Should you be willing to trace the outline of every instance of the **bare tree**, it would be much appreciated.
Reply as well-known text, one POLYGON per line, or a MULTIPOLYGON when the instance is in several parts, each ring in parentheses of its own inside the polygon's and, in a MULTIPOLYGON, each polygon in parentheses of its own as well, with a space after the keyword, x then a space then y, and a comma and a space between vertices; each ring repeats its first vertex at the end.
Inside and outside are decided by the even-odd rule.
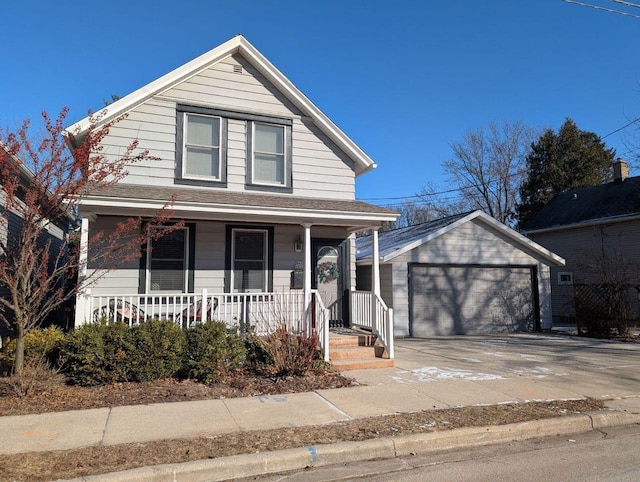
MULTIPOLYGON (((0 214, 0 223, 5 235, 0 237, 0 283, 7 295, 0 298, 0 323, 4 324, 16 340, 15 375, 22 378, 24 366, 24 335, 39 326, 55 311, 79 291, 123 262, 141 256, 141 247, 150 235, 156 237, 167 234, 169 230, 145 229, 141 218, 124 219, 113 232, 93 232, 89 240, 93 270, 77 284, 67 282, 76 278, 82 261, 79 243, 71 243, 67 237, 55 242, 48 232, 51 223, 55 223, 65 228, 74 217, 79 203, 86 197, 104 190, 121 180, 128 174, 126 168, 134 163, 156 159, 148 151, 139 149, 137 141, 133 141, 118 158, 107 158, 102 152, 102 142, 118 119, 102 124, 100 115, 91 116, 91 126, 81 139, 75 139, 72 134, 65 138, 62 124, 69 110, 65 109, 54 121, 44 112, 45 134, 35 142, 30 130, 30 124, 27 120, 14 132, 0 132, 0 197, 4 202, 0 214)), ((151 227, 165 222, 170 218, 163 207, 156 216, 145 220, 151 227)))
POLYGON ((460 141, 452 142, 453 157, 442 164, 447 175, 450 187, 443 191, 432 185, 425 188, 419 193, 425 207, 441 216, 472 210, 480 209, 501 222, 508 223, 513 221, 518 195, 518 189, 523 177, 526 159, 532 142, 536 136, 535 129, 524 125, 519 121, 506 122, 489 124, 488 129, 480 128, 467 131, 460 141))

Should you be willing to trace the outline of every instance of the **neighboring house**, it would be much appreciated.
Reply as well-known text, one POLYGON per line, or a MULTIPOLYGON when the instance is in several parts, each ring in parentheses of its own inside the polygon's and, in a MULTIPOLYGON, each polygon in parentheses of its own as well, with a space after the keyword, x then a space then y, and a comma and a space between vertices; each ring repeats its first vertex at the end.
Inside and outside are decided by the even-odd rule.
MULTIPOLYGON (((7 202, 6 193, 3 188, 3 182, 0 178, 0 246, 6 247, 14 243, 20 243, 20 238, 23 226, 23 218, 18 208, 7 211, 7 202)), ((57 255, 64 246, 69 228, 74 220, 62 215, 59 219, 49 220, 44 225, 44 229, 38 241, 43 248, 49 241, 51 253, 57 255)), ((19 169, 20 185, 27 187, 34 182, 34 175, 9 149, 4 143, 0 142, 0 163, 11 163, 19 169)), ((48 321, 57 323, 65 327, 62 309, 57 313, 51 316, 48 321)), ((0 321, 0 337, 4 338, 11 335, 4 324, 0 321)), ((0 282, 0 296, 6 298, 9 294, 8 287, 0 282)), ((20 200, 24 199, 22 190, 18 190, 18 196, 20 200)), ((0 248, 0 257, 4 255, 0 248)))
MULTIPOLYGON (((628 177, 628 164, 620 159, 613 164, 613 181, 605 184, 565 192, 557 195, 537 213, 523 231, 529 238, 564 257, 566 261, 566 267, 552 269, 552 293, 553 317, 556 322, 575 322, 574 284, 596 284, 613 282, 617 276, 619 282, 630 285, 640 286, 640 177, 628 177)), ((637 292, 631 295, 632 307, 638 315, 637 292)))
MULTIPOLYGON (((437 335, 472 334, 547 330, 551 328, 551 312, 549 266, 563 266, 563 259, 480 211, 475 211, 381 233, 379 239, 381 295, 385 303, 394 310, 395 336, 427 337, 437 335)), ((372 261, 372 236, 357 238, 357 271, 358 289, 368 290, 372 261)))
MULTIPOLYGON (((134 138, 160 160, 131 166, 127 177, 107 191, 90 196, 79 206, 86 244, 87 231, 112 229, 123 216, 149 215, 175 195, 174 219, 186 220, 185 227, 148 245, 153 250, 138 261, 108 273, 79 298, 76 325, 104 315, 137 320, 156 315, 185 323, 209 316, 229 322, 249 322, 266 330, 283 321, 315 328, 322 337, 328 336, 328 322, 370 324, 370 320, 350 320, 346 298, 355 288, 355 231, 378 228, 385 222, 395 220, 397 213, 355 200, 355 178, 377 167, 370 157, 343 132, 242 36, 238 36, 108 106, 104 122, 127 113, 104 140, 105 154, 117 156, 134 138)), ((80 137, 90 127, 88 118, 66 129, 80 137)))

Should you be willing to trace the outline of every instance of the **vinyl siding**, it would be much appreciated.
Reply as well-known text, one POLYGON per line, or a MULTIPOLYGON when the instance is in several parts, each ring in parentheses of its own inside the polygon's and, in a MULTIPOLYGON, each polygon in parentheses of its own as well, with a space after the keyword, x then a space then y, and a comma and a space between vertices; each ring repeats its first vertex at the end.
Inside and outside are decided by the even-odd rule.
MULTIPOLYGON (((149 150, 150 154, 161 159, 134 164, 128 169, 129 174, 121 183, 169 186, 174 184, 176 160, 176 107, 178 103, 233 111, 282 117, 292 120, 292 179, 293 195, 297 196, 336 199, 355 199, 355 175, 352 161, 308 119, 261 75, 241 57, 233 56, 222 61, 153 98, 129 112, 127 117, 113 127, 104 142, 105 154, 111 156, 122 156, 132 139, 138 139, 140 148, 149 150), (233 66, 239 64, 243 66, 243 74, 233 73, 233 66)), ((227 185, 225 189, 238 192, 245 189, 246 177, 246 137, 247 121, 228 119, 227 169, 227 185)))
MULTIPOLYGON (((558 285, 558 272, 573 272, 574 282, 595 282, 598 278, 586 268, 588 261, 592 259, 604 249, 608 256, 622 257, 640 268, 640 221, 628 221, 566 230, 531 234, 531 239, 566 259, 566 267, 551 267, 550 273, 552 298, 552 308, 554 319, 560 321, 565 317, 571 318, 575 316, 575 309, 573 301, 573 285, 558 285)), ((640 283, 640 270, 636 270, 638 276, 631 280, 640 283)))
MULTIPOLYGON (((392 305, 394 310, 394 332, 396 336, 409 336, 409 297, 408 264, 413 263, 499 265, 537 266, 538 270, 540 297, 541 304, 548 306, 549 300, 544 296, 545 282, 539 280, 548 275, 548 269, 543 271, 540 267, 545 265, 533 253, 483 223, 472 220, 440 236, 381 265, 381 290, 385 286, 392 291, 392 295, 382 295, 385 302, 392 305), (388 276, 392 281, 386 281, 388 276)), ((541 323, 543 330, 550 327, 549 313, 541 307, 541 323)), ((359 276, 362 268, 358 267, 359 276)))
MULTIPOLYGON (((206 288, 209 293, 223 293, 225 289, 226 224, 219 222, 197 222, 195 229, 195 260, 194 289, 196 293, 206 288)), ((304 252, 295 252, 294 243, 297 238, 304 235, 304 227, 295 225, 279 225, 274 227, 273 291, 281 291, 290 289, 290 277, 296 263, 304 263, 304 252)), ((134 295, 139 293, 139 274, 140 260, 134 260, 109 272, 92 287, 92 295, 120 294, 125 295, 134 295)), ((99 217, 97 221, 90 224, 90 236, 101 230, 107 233, 115 230, 118 217, 99 217)), ((348 234, 344 228, 321 228, 312 228, 312 237, 337 238, 347 238, 348 234)), ((351 283, 352 276, 347 273, 345 283, 351 283)), ((259 225, 245 224, 249 228, 259 225)))

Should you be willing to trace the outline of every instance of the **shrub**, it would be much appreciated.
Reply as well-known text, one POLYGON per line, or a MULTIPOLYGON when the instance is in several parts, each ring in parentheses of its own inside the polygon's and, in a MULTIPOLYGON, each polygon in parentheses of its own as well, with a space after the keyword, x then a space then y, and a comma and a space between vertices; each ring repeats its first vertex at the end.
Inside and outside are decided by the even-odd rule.
POLYGON ((279 376, 292 375, 303 375, 315 367, 321 365, 320 353, 318 349, 319 345, 318 337, 315 333, 310 336, 303 334, 295 334, 288 331, 286 327, 279 327, 274 333, 269 335, 263 339, 263 345, 265 350, 269 356, 271 363, 271 368, 275 375, 279 376))
MULTIPOLYGON (((38 362, 42 362, 54 366, 58 365, 60 353, 60 347, 65 337, 63 332, 60 328, 53 326, 42 329, 38 328, 30 331, 25 335, 24 342, 24 349, 25 363, 29 364, 33 366, 38 362)), ((2 347, 2 352, 6 363, 12 365, 15 358, 16 343, 15 339, 11 339, 7 344, 2 347)))
POLYGON ((135 349, 132 340, 131 331, 127 325, 120 323, 107 323, 105 320, 91 324, 83 325, 67 336, 61 347, 61 357, 65 365, 64 369, 66 378, 68 383, 88 386, 130 381, 130 364, 128 359, 135 349))
POLYGON ((148 381, 175 376, 180 370, 182 366, 182 359, 186 341, 184 331, 173 322, 168 320, 162 321, 156 319, 143 322, 131 328, 131 340, 134 346, 134 351, 129 356, 129 378, 135 381, 148 381))
POLYGON ((244 341, 235 328, 228 328, 224 322, 214 321, 207 321, 188 329, 186 334, 187 344, 185 353, 184 366, 187 375, 205 383, 213 383, 224 379, 241 369, 246 357, 246 349, 244 341))

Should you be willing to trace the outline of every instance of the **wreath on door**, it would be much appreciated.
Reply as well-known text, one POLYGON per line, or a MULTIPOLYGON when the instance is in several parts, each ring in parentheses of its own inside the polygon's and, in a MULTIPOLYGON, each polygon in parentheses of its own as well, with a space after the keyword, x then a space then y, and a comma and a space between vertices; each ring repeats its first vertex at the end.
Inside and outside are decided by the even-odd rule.
POLYGON ((317 267, 317 273, 318 281, 324 284, 333 282, 339 278, 339 272, 338 267, 336 262, 330 261, 326 261, 321 263, 317 267))

